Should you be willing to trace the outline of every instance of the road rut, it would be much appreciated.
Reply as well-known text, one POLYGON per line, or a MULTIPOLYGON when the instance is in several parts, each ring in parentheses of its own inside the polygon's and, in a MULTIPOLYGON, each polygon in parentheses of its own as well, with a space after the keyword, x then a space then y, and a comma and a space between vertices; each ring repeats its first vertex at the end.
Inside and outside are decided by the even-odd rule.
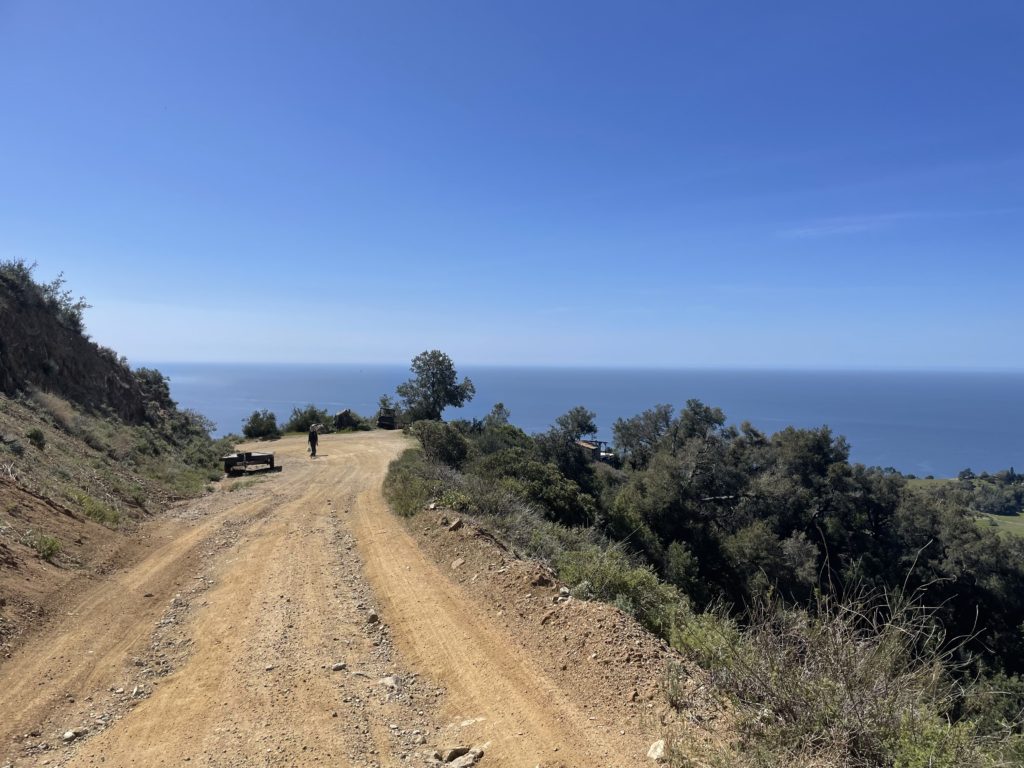
POLYGON ((375 432, 324 436, 316 460, 308 457, 303 439, 290 437, 272 444, 282 469, 234 492, 219 491, 149 526, 149 548, 130 564, 82 590, 56 625, 31 637, 0 668, 0 754, 18 765, 44 760, 74 766, 182 765, 424 765, 433 749, 457 740, 486 747, 482 766, 582 766, 641 765, 641 759, 618 756, 613 738, 590 723, 570 691, 559 689, 532 659, 522 654, 419 546, 382 500, 381 485, 388 463, 410 444, 399 433, 375 432), (64 748, 60 734, 78 726, 88 731, 64 748))

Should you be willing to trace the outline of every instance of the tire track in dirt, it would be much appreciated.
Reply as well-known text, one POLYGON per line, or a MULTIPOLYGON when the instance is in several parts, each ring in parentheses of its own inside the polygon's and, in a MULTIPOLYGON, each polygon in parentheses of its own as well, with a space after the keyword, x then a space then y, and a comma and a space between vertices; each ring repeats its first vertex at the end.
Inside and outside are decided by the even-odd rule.
MULTIPOLYGON (((157 542, 155 550, 141 561, 88 587, 53 624, 32 637, 0 667, 0 710, 6 714, 0 723, 0 745, 6 749, 16 738, 27 736, 44 744, 49 726, 76 718, 78 699, 86 699, 109 687, 108 681, 123 679, 121 671, 131 657, 143 655, 158 620, 165 612, 167 601, 191 579, 200 562, 200 553, 209 538, 224 526, 225 519, 210 517, 194 525, 183 524, 179 519, 151 524, 151 540, 157 542)), ((257 515, 267 504, 256 501, 236 506, 232 516, 236 519, 257 515)))
POLYGON ((308 458, 302 438, 286 438, 272 445, 284 469, 237 493, 218 492, 199 502, 195 519, 173 515, 150 526, 156 546, 138 562, 86 589, 67 620, 32 639, 0 667, 0 712, 15 713, 0 724, 0 751, 20 766, 26 759, 73 766, 192 765, 224 766, 339 765, 375 767, 427 764, 434 747, 488 743, 483 766, 640 766, 642 757, 623 759, 612 736, 589 720, 571 691, 560 689, 419 547, 382 499, 381 485, 388 463, 410 444, 400 433, 375 432, 324 436, 317 460, 308 458), (132 658, 161 642, 180 650, 168 675, 153 680, 144 698, 132 699, 99 725, 92 718, 132 671, 132 658), (67 747, 60 746, 61 732, 83 724, 90 732, 67 747), (168 623, 179 634, 165 639, 154 628, 168 623), (163 612, 169 606, 183 605, 169 620, 163 612), (50 743, 47 750, 31 748, 31 741, 50 743), (39 735, 25 742, 22 735, 33 730, 39 735))
MULTIPOLYGON (((522 656, 503 636, 500 628, 421 551, 400 520, 390 512, 377 487, 362 492, 353 520, 355 534, 366 563, 366 576, 382 601, 382 618, 389 623, 405 662, 448 688, 446 712, 453 720, 476 724, 463 727, 463 738, 479 743, 490 742, 486 759, 489 766, 533 766, 537 765, 600 766, 642 764, 621 756, 614 743, 573 700, 572 693, 556 686, 530 658, 522 656)), ((353 460, 364 462, 376 461, 368 451, 352 455, 353 460)))
POLYGON ((342 521, 361 489, 380 480, 381 465, 367 469, 329 454, 333 437, 325 437, 316 462, 303 455, 303 442, 291 438, 273 446, 291 481, 279 488, 272 513, 252 523, 237 546, 224 556, 213 572, 218 585, 206 594, 207 603, 188 627, 194 649, 185 665, 164 680, 155 693, 115 727, 82 744, 70 765, 167 765, 185 762, 211 766, 343 765, 376 766, 404 764, 401 758, 411 752, 411 738, 432 731, 429 719, 412 708, 413 689, 398 697, 377 682, 394 670, 385 630, 366 621, 372 599, 342 521))

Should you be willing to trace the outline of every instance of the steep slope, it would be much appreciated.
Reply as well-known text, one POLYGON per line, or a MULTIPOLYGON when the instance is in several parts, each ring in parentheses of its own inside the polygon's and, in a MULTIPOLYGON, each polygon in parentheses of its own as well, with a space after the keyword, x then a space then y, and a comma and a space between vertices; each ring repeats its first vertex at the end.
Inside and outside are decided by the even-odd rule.
POLYGON ((57 394, 89 411, 114 413, 125 422, 139 425, 146 419, 146 395, 141 384, 128 367, 115 353, 92 342, 83 333, 74 313, 62 312, 59 290, 34 282, 28 269, 17 264, 2 264, 0 268, 0 340, 0 391, 10 396, 20 391, 38 389, 57 394))

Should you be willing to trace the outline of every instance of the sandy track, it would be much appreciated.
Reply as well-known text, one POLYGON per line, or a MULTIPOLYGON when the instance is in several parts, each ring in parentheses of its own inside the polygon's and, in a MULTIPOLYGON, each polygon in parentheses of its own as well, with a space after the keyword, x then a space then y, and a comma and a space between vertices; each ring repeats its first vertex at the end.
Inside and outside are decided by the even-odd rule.
POLYGON ((389 515, 378 493, 365 492, 357 505, 354 529, 365 555, 367 576, 378 591, 384 617, 395 630, 395 641, 404 658, 416 669, 448 685, 450 714, 462 720, 477 719, 477 725, 466 730, 476 743, 489 742, 488 765, 532 766, 543 763, 595 766, 622 765, 613 744, 608 743, 606 734, 576 705, 570 692, 559 689, 530 658, 512 646, 479 606, 466 600, 462 593, 419 548, 398 520, 389 515))
POLYGON ((200 504, 192 517, 173 517, 152 525, 150 551, 124 570, 89 587, 70 608, 67 620, 30 640, 0 667, 0 751, 20 765, 44 759, 67 765, 423 765, 429 750, 453 740, 489 745, 482 766, 589 765, 639 765, 639 759, 613 759, 616 744, 589 723, 568 691, 559 690, 529 658, 524 657, 416 544, 403 525, 386 508, 379 489, 387 464, 408 445, 399 433, 375 432, 322 438, 319 458, 308 459, 302 439, 288 438, 273 445, 284 470, 235 493, 218 492, 200 504), (114 697, 110 690, 131 683, 132 660, 164 642, 180 652, 175 670, 142 688, 145 698, 114 697), (60 732, 84 724, 90 735, 59 752, 60 732), (384 689, 378 679, 393 673, 405 681, 401 695, 384 689), (154 643, 154 629, 164 620, 181 634, 154 643), (185 600, 192 607, 168 621, 164 611, 185 600), (96 721, 104 708, 123 714, 96 721), (381 622, 367 623, 370 610, 378 611, 381 622), (342 660, 347 669, 332 672, 331 665, 342 660))

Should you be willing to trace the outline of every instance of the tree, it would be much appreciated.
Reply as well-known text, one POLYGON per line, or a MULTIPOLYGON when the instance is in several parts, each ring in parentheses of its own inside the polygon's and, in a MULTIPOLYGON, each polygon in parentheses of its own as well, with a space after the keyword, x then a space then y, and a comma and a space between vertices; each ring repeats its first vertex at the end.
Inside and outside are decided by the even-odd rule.
POLYGON ((584 436, 596 434, 597 428, 595 421, 596 414, 582 406, 576 406, 556 419, 556 428, 570 441, 575 441, 580 439, 584 436))
POLYGON ((35 280, 32 275, 37 266, 35 262, 28 264, 22 259, 0 260, 0 276, 9 281, 25 295, 31 297, 42 304, 62 323, 76 332, 84 335, 84 310, 91 308, 83 296, 75 299, 72 292, 65 288, 66 281, 62 272, 53 280, 47 283, 42 283, 35 280))
POLYGON ((312 404, 310 404, 303 408, 295 407, 289 419, 282 429, 286 432, 307 432, 313 424, 333 425, 333 419, 326 409, 321 409, 312 404))
POLYGON ((446 465, 456 469, 460 468, 467 458, 469 451, 469 442, 454 425, 433 421, 421 421, 412 428, 414 433, 419 440, 424 450, 425 455, 432 460, 446 465))
POLYGON ((404 409, 412 421, 423 420, 440 420, 443 411, 447 406, 460 407, 472 399, 476 390, 470 379, 465 378, 459 383, 456 370, 450 356, 438 350, 429 350, 417 355, 412 361, 410 369, 415 376, 395 389, 404 402, 404 409))
POLYGON ((613 425, 613 434, 616 446, 626 460, 628 465, 635 469, 642 469, 646 467, 663 437, 669 432, 673 421, 673 406, 665 404, 661 404, 629 419, 617 419, 613 425))
POLYGON ((592 495, 597 493, 592 462, 576 442, 583 436, 595 434, 597 430, 595 422, 596 414, 582 406, 576 406, 555 419, 555 424, 546 432, 535 436, 534 441, 542 462, 551 462, 567 477, 576 483, 586 492, 592 495))
POLYGON ((279 437, 280 435, 276 420, 276 415, 267 409, 259 410, 253 412, 243 426, 243 432, 244 436, 251 439, 260 438, 264 438, 279 437))
POLYGON ((484 418, 483 423, 485 429, 502 427, 509 424, 510 414, 509 410, 502 402, 498 402, 493 407, 490 413, 484 418))

